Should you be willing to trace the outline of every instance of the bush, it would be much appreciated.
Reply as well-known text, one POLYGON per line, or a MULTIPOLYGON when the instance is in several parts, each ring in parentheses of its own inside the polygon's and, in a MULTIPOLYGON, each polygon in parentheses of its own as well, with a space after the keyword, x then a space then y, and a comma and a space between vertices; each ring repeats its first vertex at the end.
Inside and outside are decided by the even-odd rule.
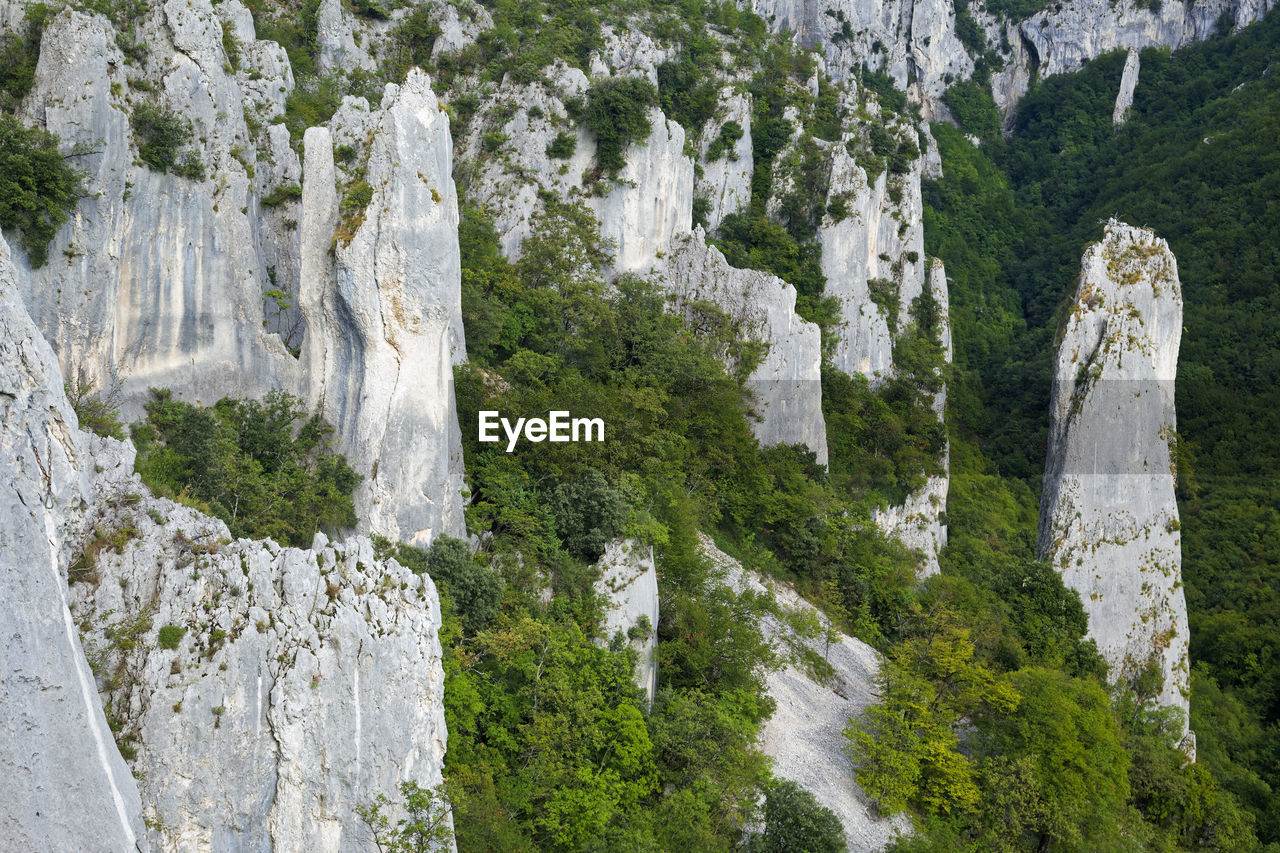
POLYGON ((502 578, 491 564, 480 562, 472 556, 466 543, 455 538, 442 535, 435 540, 425 555, 423 567, 433 580, 443 585, 469 633, 483 629, 497 612, 501 601, 503 586, 502 578))
POLYGON ((842 853, 846 850, 843 828, 836 814, 818 802, 814 795, 791 780, 779 779, 771 783, 766 789, 764 813, 765 832, 753 838, 748 847, 750 853, 842 853))
POLYGON ((91 384, 65 384, 64 389, 76 415, 81 429, 86 429, 100 436, 122 440, 125 438, 123 425, 119 419, 114 394, 105 398, 100 394, 95 392, 91 384))
POLYGON ((19 231, 21 244, 33 267, 43 266, 47 260, 47 247, 82 194, 82 174, 68 164, 58 150, 58 139, 40 128, 28 128, 12 115, 0 114, 0 227, 19 231))
POLYGON ((158 637, 158 646, 163 649, 172 650, 177 648, 182 638, 186 634, 186 629, 176 625, 169 624, 164 626, 159 630, 158 637))
POLYGON ((561 131, 547 147, 546 152, 548 156, 554 159, 568 159, 572 157, 576 150, 576 136, 566 132, 561 131))
POLYGON ((190 122, 154 101, 146 100, 135 105, 131 118, 131 124, 141 160, 155 171, 170 172, 179 176, 195 180, 204 180, 205 170, 197 152, 189 146, 193 133, 190 122))
POLYGON ((944 94, 944 100, 957 122, 963 130, 985 141, 999 138, 1001 131, 1001 121, 999 111, 989 91, 971 80, 951 86, 944 94))
POLYGON ((234 537, 271 538, 297 547, 308 547, 316 531, 351 528, 356 521, 352 496, 360 478, 341 455, 333 454, 329 442, 330 431, 315 414, 307 418, 294 397, 273 391, 263 402, 225 398, 209 409, 174 400, 168 390, 153 390, 153 399, 146 404, 147 419, 131 429, 138 453, 135 469, 155 493, 192 503, 225 521, 234 537))
POLYGON ((393 31, 388 44, 386 64, 384 70, 385 76, 396 81, 402 80, 411 67, 425 68, 430 65, 433 48, 442 31, 440 25, 432 18, 431 6, 419 6, 403 18, 393 31))
POLYGON ((633 77, 613 77, 593 84, 588 91, 582 118, 584 125, 595 135, 597 143, 596 160, 598 169, 615 177, 625 164, 624 153, 628 145, 646 139, 651 131, 648 108, 656 103, 658 93, 646 79, 633 77))
POLYGON ((14 112, 33 84, 36 65, 38 61, 43 30, 51 11, 44 3, 33 3, 25 7, 25 26, 22 30, 0 34, 0 111, 14 112))
POLYGON ((711 162, 727 155, 732 159, 737 160, 734 145, 744 136, 744 129, 738 122, 730 120, 723 125, 717 137, 708 148, 706 159, 711 162))
POLYGON ((556 521, 557 531, 570 554, 589 563, 598 562, 608 543, 621 535, 627 516, 627 505, 624 494, 610 486, 598 470, 588 469, 573 481, 560 485, 554 493, 551 504, 556 521))

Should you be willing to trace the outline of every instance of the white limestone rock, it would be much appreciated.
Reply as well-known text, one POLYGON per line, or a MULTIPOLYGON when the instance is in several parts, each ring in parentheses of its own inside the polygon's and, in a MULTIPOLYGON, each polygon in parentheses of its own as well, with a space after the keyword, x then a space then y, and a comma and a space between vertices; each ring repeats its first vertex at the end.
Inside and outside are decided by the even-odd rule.
MULTIPOLYGON (((876 510, 873 514, 875 522, 885 533, 897 537, 905 546, 921 554, 920 577, 927 577, 940 571, 940 553, 947 543, 947 527, 943 522, 949 490, 949 441, 942 460, 943 474, 928 477, 921 488, 907 496, 903 504, 876 510)), ((942 260, 932 258, 928 285, 939 309, 939 336, 946 362, 951 363, 953 356, 952 334, 950 325, 948 287, 942 260)), ((946 384, 933 398, 933 408, 939 420, 943 420, 946 401, 946 384)))
POLYGON ((452 379, 452 367, 466 358, 461 315, 457 196, 451 175, 452 149, 448 119, 432 91, 428 76, 415 68, 402 86, 388 85, 380 109, 368 119, 373 130, 366 177, 374 192, 359 224, 350 235, 334 235, 337 207, 329 133, 313 128, 305 137, 307 166, 303 191, 302 310, 307 322, 302 359, 307 368, 308 398, 320 404, 327 419, 335 426, 339 447, 364 479, 357 492, 357 511, 370 531, 425 547, 439 534, 463 535, 461 442, 452 379))
POLYGON ((896 176, 884 171, 869 184, 866 171, 842 144, 832 147, 829 196, 845 198, 848 216, 837 222, 828 213, 819 232, 822 270, 827 279, 826 294, 839 301, 841 324, 833 358, 834 365, 849 375, 859 372, 873 381, 891 374, 893 340, 908 324, 910 305, 923 291, 927 269, 923 248, 923 209, 920 186, 922 162, 916 159, 906 174, 896 176), (871 298, 873 287, 891 295, 899 304, 896 320, 871 298))
POLYGON ((1181 577, 1180 527, 1175 494, 1175 473, 1170 444, 1175 431, 1174 384, 1182 326, 1182 299, 1176 261, 1166 242, 1149 231, 1110 220, 1102 241, 1085 249, 1075 299, 1063 329, 1054 376, 1052 414, 1039 529, 1039 551, 1080 595, 1094 636, 1114 679, 1131 678, 1153 663, 1165 680, 1156 703, 1188 711, 1188 622, 1181 577))
POLYGON ((137 752, 130 764, 138 777, 150 843, 159 850, 355 850, 372 845, 371 834, 355 810, 381 794, 398 803, 400 783, 412 780, 427 788, 440 783, 446 741, 438 600, 432 580, 374 556, 372 544, 363 537, 332 545, 320 534, 310 550, 283 548, 270 541, 230 540, 225 524, 171 501, 153 498, 132 473, 132 448, 129 444, 98 439, 95 511, 87 538, 129 527, 135 532, 119 553, 100 551, 92 581, 73 584, 74 610, 89 657, 117 676, 101 688, 137 752), (107 629, 130 631, 137 627, 135 644, 112 643, 107 629), (177 633, 163 648, 158 637, 163 629, 177 633))
POLYGON ((1113 111, 1113 124, 1118 126, 1125 123, 1134 98, 1134 93, 1138 80, 1140 68, 1140 59, 1138 51, 1131 47, 1127 54, 1122 76, 1113 111))
POLYGON ((1053 5, 1019 24, 1016 37, 1009 40, 1016 45, 1014 61, 992 80, 997 102, 1008 111, 1028 89, 1033 69, 1042 78, 1079 69, 1087 61, 1114 50, 1165 46, 1175 49, 1189 43, 1203 40, 1216 33, 1219 19, 1225 14, 1233 32, 1261 18, 1274 6, 1274 0, 1194 0, 1188 3, 1164 3, 1155 8, 1141 8, 1136 0, 1069 0, 1053 5))
POLYGON ((712 302, 737 324, 740 339, 760 341, 768 348, 762 360, 747 378, 747 387, 753 392, 757 418, 752 427, 761 444, 802 444, 814 451, 820 464, 827 464, 828 454, 825 423, 821 402, 821 338, 818 327, 795 314, 796 289, 770 273, 731 267, 717 248, 707 245, 701 226, 677 242, 668 260, 663 284, 676 298, 676 309, 686 312, 698 301, 712 302))
POLYGON ((3 663, 0 715, 0 848, 11 850, 73 850, 144 851, 148 849, 138 789, 113 740, 68 607, 66 586, 69 546, 78 533, 88 491, 85 475, 85 439, 62 389, 61 375, 55 356, 26 311, 19 294, 7 243, 0 237, 0 479, 0 583, 5 591, 5 606, 0 609, 0 659, 3 663))
POLYGON ((835 641, 826 642, 831 625, 824 615, 789 588, 745 570, 740 563, 717 549, 709 537, 701 536, 701 549, 723 581, 737 591, 770 592, 783 613, 793 613, 791 618, 766 617, 761 626, 768 641, 782 651, 799 644, 827 662, 835 672, 825 682, 793 659, 766 675, 767 691, 776 704, 775 712, 761 729, 759 748, 773 759, 773 772, 802 786, 839 817, 850 853, 883 850, 896 835, 910 831, 910 821, 903 813, 889 819, 877 819, 857 784, 850 759, 844 750, 843 729, 875 700, 874 683, 880 660, 874 649, 859 640, 835 631, 835 641), (817 627, 816 637, 798 636, 791 622, 808 621, 817 627))
POLYGON ((684 154, 685 132, 677 122, 667 119, 660 110, 651 109, 649 115, 653 131, 644 143, 630 145, 625 155, 626 164, 605 196, 591 196, 588 202, 601 222, 601 235, 615 246, 614 269, 618 272, 646 273, 654 267, 657 259, 671 247, 673 238, 691 230, 694 181, 693 162, 684 154))
POLYGON ((609 544, 599 563, 601 575, 595 584, 596 591, 605 603, 605 621, 599 645, 606 645, 619 632, 637 652, 639 656, 634 677, 636 685, 644 692, 647 702, 651 705, 656 691, 658 674, 657 633, 659 614, 658 584, 652 548, 633 540, 615 540, 609 544), (636 637, 630 636, 634 629, 636 637))
POLYGON ((707 229, 715 230, 726 216, 746 208, 750 201, 753 164, 751 125, 751 97, 749 93, 735 93, 732 87, 724 87, 719 94, 720 103, 725 105, 723 118, 709 122, 703 133, 700 149, 704 175, 697 180, 696 194, 711 203, 707 218, 707 229), (731 121, 737 123, 744 132, 728 153, 714 160, 707 159, 708 150, 719 136, 723 127, 731 121))

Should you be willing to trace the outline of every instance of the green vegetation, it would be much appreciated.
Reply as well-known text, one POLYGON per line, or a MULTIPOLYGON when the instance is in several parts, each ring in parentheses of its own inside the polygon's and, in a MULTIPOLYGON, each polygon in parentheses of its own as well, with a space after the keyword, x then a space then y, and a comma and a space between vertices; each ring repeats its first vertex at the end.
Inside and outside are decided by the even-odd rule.
POLYGON ((625 164, 624 152, 629 145, 646 140, 652 130, 647 110, 657 102, 657 92, 646 79, 634 77, 613 77, 592 83, 586 94, 586 99, 581 118, 583 124, 596 138, 596 169, 615 177, 625 164))
POLYGON ((432 18, 432 6, 419 6, 402 18, 393 33, 388 47, 383 71, 385 76, 396 82, 402 81, 411 67, 429 68, 431 64, 431 55, 436 40, 441 34, 440 25, 432 18))
POLYGON ((6 113, 0 113, 0 228, 17 230, 23 249, 35 268, 47 263, 47 247, 81 196, 83 176, 59 153, 57 137, 41 129, 25 127, 19 119, 6 113))
POLYGON ((448 822, 449 814, 448 801, 439 788, 426 789, 411 781, 403 782, 399 790, 404 801, 394 804, 407 815, 393 823, 384 809, 390 811, 393 804, 383 795, 379 795, 374 802, 357 807, 357 813, 370 829, 379 853, 431 853, 448 848, 454 837, 448 822))
POLYGON ((572 157, 576 150, 577 138, 572 134, 561 131, 547 147, 546 152, 548 156, 554 159, 568 159, 572 157))
MULTIPOLYGON (((1024 843, 1056 849, 1252 849, 1254 831, 1262 844, 1280 844, 1280 778, 1273 759, 1280 742, 1280 684, 1277 581, 1280 549, 1278 405, 1273 353, 1277 329, 1277 266, 1273 251, 1280 229, 1273 200, 1280 191, 1280 163, 1274 150, 1280 86, 1268 70, 1280 54, 1280 17, 1273 14, 1252 28, 1175 52, 1146 50, 1131 119, 1121 128, 1112 127, 1111 113, 1124 53, 1101 57, 1080 72, 1039 82, 1020 105, 1010 142, 991 136, 976 150, 952 127, 933 128, 944 158, 944 179, 925 188, 927 249, 947 262, 957 361, 948 399, 953 453, 947 569, 978 591, 993 588, 999 576, 1031 554, 1047 422, 1050 364, 1059 308, 1076 279, 1082 247, 1100 237, 1101 222, 1111 215, 1156 229, 1178 258, 1186 306, 1177 391, 1179 484, 1186 591, 1192 630, 1192 727, 1197 733, 1200 764, 1187 768, 1170 746, 1170 724, 1140 711, 1125 694, 1108 698, 1124 754, 1104 778, 1062 782, 1062 768, 1038 759, 1018 770, 1019 754, 1051 736, 1043 727, 1015 733, 978 721, 980 749, 1014 762, 1000 772, 1019 784, 985 789, 984 796, 1009 804, 997 819, 1022 828, 1024 843)), ((1014 683, 1028 710, 1091 726, 1084 687, 1044 674, 1014 683)), ((983 838, 982 819, 935 816, 924 839, 901 849, 955 849, 983 838)), ((1005 667, 1036 665, 1037 649, 1024 642, 1005 667)), ((978 772, 979 783, 995 786, 995 775, 978 772)), ((1090 767, 1106 767, 1103 756, 1092 756, 1090 767)))
POLYGON ((167 172, 193 180, 204 180, 205 168, 198 151, 191 146, 193 131, 189 121, 154 101, 144 100, 134 105, 130 120, 141 161, 156 171, 167 172))
POLYGON ((186 502, 225 521, 234 537, 271 538, 295 546, 308 547, 316 531, 348 529, 356 524, 352 496, 359 479, 342 456, 330 452, 328 429, 316 414, 307 418, 296 399, 274 391, 262 402, 225 398, 208 409, 174 400, 168 391, 156 390, 146 407, 147 419, 133 426, 132 437, 139 450, 135 468, 146 484, 157 494, 186 502))
POLYGON ((24 8, 24 27, 0 34, 0 111, 12 114, 32 87, 44 28, 53 9, 43 3, 31 3, 24 8))
POLYGON ((115 394, 104 395, 96 391, 91 384, 67 383, 63 387, 76 415, 80 428, 90 431, 100 436, 124 440, 124 424, 120 421, 115 394))
POLYGON ((157 643, 160 649, 172 650, 177 648, 182 638, 186 634, 186 629, 177 625, 169 624, 162 627, 158 633, 157 643))
POLYGON ((296 184, 283 184, 276 187, 269 193, 260 200, 261 205, 265 207, 276 207, 288 201, 299 199, 302 197, 302 189, 300 185, 296 184))

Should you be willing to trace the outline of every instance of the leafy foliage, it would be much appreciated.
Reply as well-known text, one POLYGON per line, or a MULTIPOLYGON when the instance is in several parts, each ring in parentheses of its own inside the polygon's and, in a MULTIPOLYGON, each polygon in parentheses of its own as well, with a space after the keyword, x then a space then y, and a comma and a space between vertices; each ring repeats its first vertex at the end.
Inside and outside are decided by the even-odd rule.
POLYGON ((143 100, 134 105, 130 120, 140 159, 151 168, 163 172, 168 172, 193 180, 204 180, 205 170, 198 151, 191 146, 193 132, 189 121, 153 100, 143 100))
POLYGON ((27 128, 17 117, 0 113, 0 227, 16 230, 20 235, 21 245, 35 268, 47 263, 47 247, 82 194, 82 174, 67 163, 59 151, 57 137, 39 128, 27 128))
POLYGON ((156 390, 146 406, 147 419, 131 428, 138 455, 135 466, 142 479, 155 493, 189 502, 225 521, 234 537, 271 538, 296 546, 308 547, 316 531, 349 528, 356 524, 352 496, 360 477, 329 447, 329 430, 316 414, 307 418, 294 397, 273 391, 263 402, 225 398, 208 409, 175 400, 167 390, 156 390))
POLYGON ((596 163, 600 170, 615 177, 625 164, 624 151, 631 143, 644 141, 652 130, 647 110, 657 102, 657 91, 646 79, 635 77, 613 77, 593 83, 588 90, 582 117, 583 124, 596 138, 596 163))

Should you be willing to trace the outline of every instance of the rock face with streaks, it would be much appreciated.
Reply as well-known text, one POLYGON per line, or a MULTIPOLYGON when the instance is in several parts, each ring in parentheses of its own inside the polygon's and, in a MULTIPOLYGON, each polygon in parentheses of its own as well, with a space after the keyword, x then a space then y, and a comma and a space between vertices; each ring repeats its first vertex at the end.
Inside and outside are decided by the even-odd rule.
POLYGON ((380 110, 363 112, 358 104, 348 104, 335 120, 341 133, 343 117, 371 135, 367 168, 372 197, 362 215, 341 222, 334 181, 333 142, 328 128, 312 128, 305 136, 306 161, 301 242, 303 279, 299 302, 307 324, 302 349, 308 399, 317 401, 339 437, 339 447, 365 479, 357 492, 357 509, 370 529, 388 537, 425 546, 439 533, 461 535, 463 477, 460 438, 452 380, 452 366, 466 358, 461 312, 457 198, 451 175, 452 149, 448 119, 439 106, 426 75, 414 69, 402 86, 387 85, 380 110))
POLYGON ((98 438, 95 507, 85 545, 119 530, 132 532, 118 552, 100 550, 92 572, 71 588, 88 658, 111 679, 102 682, 108 711, 118 722, 121 741, 131 747, 152 845, 163 850, 361 849, 373 840, 355 809, 383 795, 397 802, 402 781, 439 785, 445 748, 439 602, 431 579, 375 557, 370 541, 359 537, 338 545, 318 536, 311 549, 282 548, 269 541, 230 540, 224 524, 171 501, 151 498, 132 472, 132 447, 98 438))
POLYGON ((659 614, 659 596, 653 549, 634 540, 616 540, 608 545, 600 561, 601 575, 594 587, 605 603, 605 621, 601 643, 605 645, 619 632, 639 655, 634 678, 637 685, 645 694, 647 702, 652 703, 657 687, 658 668, 657 651, 657 629, 659 614))
POLYGON ((842 749, 844 728, 876 699, 874 681, 880 658, 871 646, 837 631, 834 641, 826 642, 830 624, 823 614, 786 586, 772 582, 767 586, 757 574, 744 570, 740 563, 717 549, 710 537, 701 537, 701 550, 723 582, 736 590, 770 594, 787 618, 767 617, 761 624, 767 640, 782 651, 791 650, 790 660, 766 676, 767 691, 777 707, 760 732, 760 748, 774 760, 774 774, 800 784, 840 818, 850 853, 865 853, 884 849, 897 834, 909 832, 910 822, 903 814, 884 820, 875 816, 856 783, 850 758, 842 749), (799 663, 794 652, 801 648, 827 662, 834 672, 826 680, 799 663), (816 637, 799 636, 791 624, 794 620, 817 625, 816 637))
POLYGON ((0 658, 3 662, 3 698, 0 709, 0 847, 11 850, 70 850, 95 848, 113 851, 148 850, 138 788, 116 745, 106 719, 68 606, 66 580, 71 544, 77 538, 89 489, 84 472, 87 441, 63 392, 57 360, 22 304, 7 243, 0 237, 0 487, 0 578, 7 602, 0 610, 0 658))
POLYGON ((750 201, 753 164, 751 125, 751 98, 749 93, 736 93, 727 86, 719 94, 720 102, 726 106, 723 119, 709 122, 702 139, 703 174, 697 181, 696 194, 707 200, 709 207, 706 217, 707 228, 714 231, 726 216, 746 208, 750 201), (727 143, 733 134, 725 134, 726 125, 731 128, 735 122, 742 135, 715 159, 708 159, 709 151, 723 135, 727 143))
POLYGON ((1182 299, 1176 262, 1166 243, 1149 231, 1110 220, 1102 241, 1086 249, 1075 299, 1063 330, 1054 377, 1052 415, 1039 530, 1039 554, 1054 565, 1067 585, 1079 592, 1090 622, 1090 632, 1110 666, 1112 679, 1132 679, 1150 669, 1164 679, 1155 703, 1188 711, 1188 621, 1181 579, 1180 526, 1175 494, 1175 471, 1171 445, 1176 425, 1173 394, 1182 324, 1182 299))
POLYGON ((54 16, 45 31, 33 89, 22 114, 59 135, 65 150, 90 149, 75 159, 88 172, 87 196, 50 246, 47 266, 20 269, 19 283, 32 316, 59 354, 68 381, 117 391, 125 419, 137 418, 151 387, 167 387, 180 399, 210 404, 224 396, 256 397, 280 388, 323 410, 362 481, 356 512, 365 530, 426 545, 437 533, 462 534, 460 444, 451 381, 453 364, 463 358, 456 204, 448 123, 424 74, 414 72, 372 111, 359 99, 348 99, 333 123, 357 124, 373 198, 362 212, 339 218, 331 149, 324 160, 321 141, 308 148, 307 192, 302 200, 264 201, 279 188, 297 187, 303 171, 283 126, 249 130, 283 114, 285 94, 294 86, 286 54, 277 43, 254 40, 252 17, 238 0, 171 2, 150 8, 137 27, 150 46, 143 68, 128 74, 112 23, 102 16, 67 10, 54 16), (203 180, 156 171, 139 162, 130 116, 149 102, 191 123, 190 155, 204 167, 203 180), (223 24, 242 45, 237 69, 224 53, 223 24), (286 309, 277 308, 267 291, 283 293, 286 309))
POLYGON ((826 465, 828 457, 825 422, 821 405, 821 341, 818 327, 795 314, 796 291, 791 285, 768 273, 731 267, 718 249, 707 245, 701 227, 679 242, 667 265, 667 286, 676 298, 677 310, 689 311, 700 302, 712 302, 738 326, 737 338, 758 342, 766 348, 763 357, 747 378, 747 386, 753 393, 758 420, 752 426, 762 445, 803 444, 815 453, 819 463, 826 465))

